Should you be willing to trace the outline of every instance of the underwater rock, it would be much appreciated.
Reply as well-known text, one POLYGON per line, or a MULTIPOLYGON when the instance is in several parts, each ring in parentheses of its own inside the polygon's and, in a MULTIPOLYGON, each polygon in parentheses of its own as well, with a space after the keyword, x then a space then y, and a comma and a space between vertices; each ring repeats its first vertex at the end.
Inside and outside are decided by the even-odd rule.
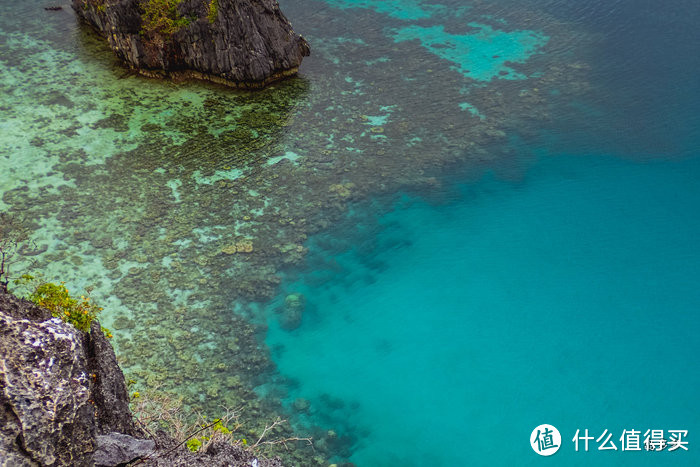
POLYGON ((222 248, 221 252, 225 254, 230 255, 234 254, 237 252, 237 248, 236 245, 229 245, 223 248, 222 248))
POLYGON ((351 182, 347 183, 341 184, 334 184, 329 187, 329 191, 336 194, 342 198, 347 198, 351 196, 352 191, 355 187, 355 184, 351 182))
POLYGON ((249 253, 253 252, 253 245, 252 240, 242 240, 234 244, 225 246, 220 251, 225 254, 230 255, 238 253, 249 253))
POLYGON ((293 405, 294 408, 297 412, 304 413, 308 412, 310 409, 310 404, 308 400, 303 398, 298 398, 294 400, 293 405))
POLYGON ((296 73, 304 57, 309 55, 310 49, 306 40, 294 32, 290 23, 281 11, 276 0, 73 0, 72 5, 78 16, 104 36, 117 56, 142 74, 154 77, 190 78, 203 79, 235 87, 256 88, 296 73))
POLYGON ((251 240, 242 240, 244 241, 237 242, 236 245, 236 249, 238 253, 251 253, 253 250, 253 244, 251 240))
POLYGON ((305 308, 306 301, 304 296, 299 293, 289 294, 285 299, 285 305, 282 310, 280 320, 280 324, 283 329, 290 330, 296 329, 301 324, 303 312, 305 308))

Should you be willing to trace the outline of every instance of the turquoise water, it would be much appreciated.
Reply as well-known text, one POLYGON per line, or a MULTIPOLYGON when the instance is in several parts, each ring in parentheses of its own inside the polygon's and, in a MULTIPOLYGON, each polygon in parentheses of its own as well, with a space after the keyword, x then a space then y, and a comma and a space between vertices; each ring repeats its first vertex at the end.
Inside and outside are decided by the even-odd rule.
POLYGON ((357 8, 374 10, 392 17, 403 20, 416 20, 430 18, 436 10, 442 9, 437 5, 427 5, 420 1, 415 0, 330 0, 327 3, 334 6, 347 9, 353 9, 357 8))
POLYGON ((399 29, 394 35, 395 42, 416 40, 433 53, 455 64, 454 68, 463 74, 479 81, 487 81, 497 77, 504 79, 521 79, 526 77, 506 66, 507 62, 525 62, 542 44, 547 42, 548 38, 531 31, 516 31, 506 32, 494 29, 490 26, 476 23, 467 23, 469 27, 473 29, 474 33, 458 34, 451 34, 445 30, 443 26, 422 27, 414 25, 399 29))
MULTIPOLYGON (((541 2, 584 23, 595 23, 600 49, 593 62, 595 91, 586 99, 569 101, 570 114, 558 108, 550 131, 526 144, 514 136, 509 144, 516 158, 477 175, 459 175, 421 195, 405 194, 355 206, 342 223, 310 240, 307 269, 287 275, 279 298, 268 309, 270 326, 266 339, 279 372, 287 406, 298 413, 297 423, 332 427, 335 433, 323 440, 343 447, 346 458, 358 466, 423 465, 539 465, 546 460, 536 455, 528 443, 533 429, 544 422, 556 426, 562 434, 562 448, 547 462, 562 465, 697 465, 700 461, 694 443, 700 424, 698 408, 700 305, 700 216, 700 152, 698 66, 686 19, 627 1, 578 8, 558 2, 541 2), (628 429, 640 430, 642 443, 647 429, 688 430, 689 451, 655 453, 622 451, 621 434, 628 429), (287 294, 306 297, 302 325, 291 331, 282 327, 287 294), (589 452, 575 452, 572 439, 578 428, 594 435, 589 452), (599 451, 596 440, 607 428, 618 451, 599 451)), ((478 46, 468 34, 455 39, 440 26, 411 25, 394 34, 396 39, 417 39, 460 70, 482 70, 481 78, 512 76, 498 71, 498 59, 478 64, 480 57, 505 54, 519 43, 521 57, 528 57, 526 41, 547 40, 534 32, 507 35, 508 45, 493 37, 478 46)))
POLYGON ((312 244, 314 271, 287 285, 286 290, 305 294, 310 309, 301 327, 292 333, 273 326, 266 338, 282 374, 296 380, 288 398, 304 397, 310 401, 311 417, 325 418, 326 423, 343 426, 347 435, 356 438, 351 460, 360 465, 537 465, 542 461, 527 444, 531 430, 541 423, 551 423, 561 431, 565 444, 552 459, 559 465, 692 465, 698 461, 692 436, 700 426, 696 401, 700 378, 694 359, 698 352, 700 255, 694 241, 699 238, 700 160, 638 163, 600 155, 581 156, 551 155, 542 157, 523 179, 514 184, 487 174, 479 182, 458 186, 444 204, 432 205, 410 196, 401 197, 390 212, 374 221, 355 217, 343 227, 364 232, 340 247, 331 235, 312 244), (690 429, 691 449, 688 453, 575 452, 571 440, 576 430, 588 428, 598 436, 607 428, 614 433, 616 443, 623 429, 690 429))
POLYGON ((313 47, 297 77, 252 94, 201 83, 159 82, 128 74, 101 40, 77 23, 72 11, 46 12, 42 1, 1 2, 14 12, 0 19, 0 208, 25 220, 36 246, 20 250, 13 271, 43 272, 47 281, 65 280, 72 293, 94 285, 93 295, 105 308, 102 322, 113 329, 120 363, 141 392, 155 387, 182 396, 185 408, 220 416, 221 406, 240 408, 244 427, 236 436, 254 439, 276 416, 290 420, 277 436, 314 436, 314 448, 271 446, 266 455, 281 455, 288 465, 418 465, 517 465, 544 462, 528 446, 530 431, 543 422, 560 428, 565 446, 549 461, 562 465, 696 465, 698 321, 698 172, 700 77, 700 10, 692 1, 556 1, 284 0, 280 7, 313 47), (571 439, 577 428, 599 435, 607 427, 618 439, 623 429, 688 429, 690 453, 573 452, 571 439))

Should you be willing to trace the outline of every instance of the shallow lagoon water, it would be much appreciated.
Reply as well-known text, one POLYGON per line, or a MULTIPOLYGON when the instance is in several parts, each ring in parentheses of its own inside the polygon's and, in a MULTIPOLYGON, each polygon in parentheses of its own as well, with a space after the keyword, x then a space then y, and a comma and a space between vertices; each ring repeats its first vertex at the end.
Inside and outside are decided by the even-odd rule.
MULTIPOLYGON (((692 242, 697 235, 697 95, 697 7, 685 1, 664 10, 652 2, 493 2, 341 1, 287 0, 280 6, 314 47, 298 77, 260 93, 243 93, 205 84, 156 82, 125 73, 102 42, 76 24, 70 11, 45 13, 41 2, 22 2, 16 15, 0 19, 2 208, 29 217, 40 250, 19 266, 40 268, 49 280, 65 280, 73 291, 95 284, 125 370, 145 388, 156 386, 184 395, 186 404, 215 414, 222 404, 241 407, 253 433, 278 414, 291 419, 299 433, 315 435, 318 456, 365 465, 435 465, 539 462, 526 441, 535 423, 554 423, 569 440, 576 427, 617 430, 656 424, 695 432, 698 423, 695 368, 698 253, 692 242), (301 326, 292 332, 278 329, 277 312, 289 292, 304 292, 307 303, 301 326), (298 397, 309 399, 309 413, 293 408, 298 397)), ((563 450, 551 459, 565 465, 657 462, 639 453, 573 453, 563 450)), ((298 466, 324 462, 301 448, 293 453, 276 451, 298 466)), ((674 459, 680 466, 698 461, 692 452, 674 459)))

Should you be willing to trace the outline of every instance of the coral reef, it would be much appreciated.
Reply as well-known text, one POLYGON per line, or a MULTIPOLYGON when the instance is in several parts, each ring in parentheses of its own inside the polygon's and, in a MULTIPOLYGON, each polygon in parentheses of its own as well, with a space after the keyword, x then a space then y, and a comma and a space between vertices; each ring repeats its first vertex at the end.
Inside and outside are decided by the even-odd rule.
POLYGON ((287 295, 284 306, 280 311, 280 321, 281 325, 284 329, 291 330, 296 329, 301 323, 306 303, 305 297, 301 294, 296 293, 287 295))

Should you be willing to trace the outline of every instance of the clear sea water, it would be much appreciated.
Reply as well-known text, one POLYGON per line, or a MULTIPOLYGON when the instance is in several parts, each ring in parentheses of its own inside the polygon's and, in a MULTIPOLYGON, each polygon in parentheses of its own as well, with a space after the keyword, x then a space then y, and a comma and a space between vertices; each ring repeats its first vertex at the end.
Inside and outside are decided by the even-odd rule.
POLYGON ((279 2, 297 31, 308 37, 313 49, 297 80, 253 96, 199 83, 173 85, 125 75, 99 41, 79 28, 69 11, 46 16, 42 2, 24 2, 17 16, 0 19, 0 208, 35 218, 35 239, 48 250, 30 258, 77 289, 92 283, 107 305, 107 324, 121 323, 114 339, 126 368, 141 380, 165 384, 204 403, 250 403, 251 396, 274 402, 300 433, 312 432, 332 462, 371 466, 538 465, 699 465, 700 401, 700 246, 700 4, 687 0, 659 2, 645 0, 492 2, 393 0, 286 0, 279 2), (621 452, 620 434, 631 429, 688 430, 688 452, 621 452), (562 434, 562 448, 550 458, 539 457, 529 445, 531 430, 541 423, 553 424, 562 434), (578 428, 598 437, 607 428, 618 450, 575 452, 571 439, 578 428), (282 329, 279 312, 290 294, 304 294, 305 307, 299 327, 282 329), (253 256, 221 254, 222 246, 252 238, 253 256), (172 342, 173 338, 194 342, 194 356, 172 342), (144 311, 153 317, 143 325, 131 322, 144 311), (215 389, 208 367, 218 370, 215 389))
MULTIPOLYGON (((545 157, 516 184, 486 174, 480 182, 457 185, 449 199, 437 206, 408 196, 397 201, 391 212, 377 219, 354 219, 362 232, 340 251, 323 247, 325 238, 313 243, 311 271, 287 288, 306 295, 313 308, 300 328, 292 333, 273 327, 267 337, 281 372, 298 382, 289 397, 305 397, 328 423, 366 432, 352 458, 358 465, 452 465, 539 464, 527 441, 532 428, 550 422, 562 432, 565 443, 553 462, 564 465, 693 465, 698 459, 694 452, 672 454, 575 452, 571 440, 578 427, 601 435, 606 427, 619 437, 623 430, 684 426, 692 434, 698 426, 697 398, 699 378, 696 366, 700 267, 694 242, 700 233, 698 176, 699 160, 634 163, 608 155, 572 156, 563 154, 545 157)), ((345 229, 329 235, 345 236, 345 229)))
POLYGON ((368 206, 359 206, 341 227, 312 239, 309 270, 287 282, 285 291, 305 294, 311 309, 300 328, 291 333, 273 325, 267 337, 280 372, 294 382, 288 398, 304 397, 311 402, 310 418, 345 428, 350 436, 362 433, 350 459, 358 465, 697 465, 700 461, 693 442, 700 426, 700 369, 698 365, 700 320, 700 119, 699 38, 690 18, 698 19, 698 6, 689 2, 558 2, 546 2, 546 8, 562 12, 600 33, 594 63, 600 100, 570 104, 590 106, 588 118, 577 120, 566 113, 534 144, 513 143, 515 151, 531 165, 513 178, 488 170, 476 180, 454 178, 435 203, 408 194, 384 203, 387 214, 367 215, 368 206), (672 429, 689 429, 689 452, 622 452, 622 430, 672 429), (528 442, 531 430, 542 422, 555 425, 562 434, 562 448, 549 460, 535 455, 528 442), (577 429, 588 429, 597 438, 608 428, 619 451, 600 451, 592 440, 590 452, 575 452, 572 439, 577 429))

